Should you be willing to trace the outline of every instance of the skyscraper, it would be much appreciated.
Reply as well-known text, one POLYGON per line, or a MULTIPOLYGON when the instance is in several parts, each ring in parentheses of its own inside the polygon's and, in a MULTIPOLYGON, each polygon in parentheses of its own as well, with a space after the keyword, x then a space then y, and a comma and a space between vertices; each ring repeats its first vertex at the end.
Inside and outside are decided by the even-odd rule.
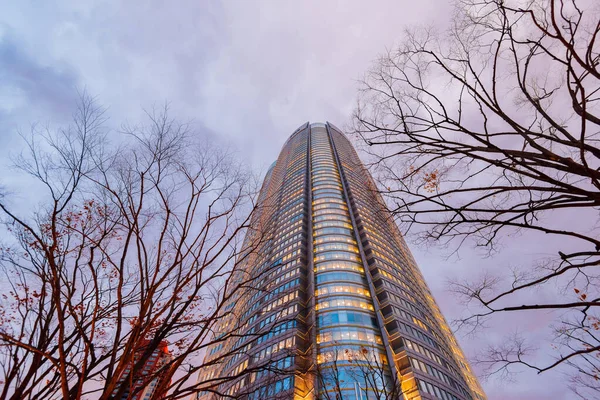
POLYGON ((120 398, 123 400, 159 400, 164 398, 165 394, 161 388, 161 383, 165 383, 158 372, 163 365, 170 360, 171 356, 169 352, 167 343, 162 340, 159 345, 148 358, 139 370, 130 373, 135 363, 139 361, 142 353, 147 349, 147 345, 150 341, 145 341, 136 351, 130 365, 123 371, 120 381, 129 380, 126 391, 120 398))
MULTIPOLYGON (((235 377, 220 384, 219 392, 248 399, 401 399, 484 400, 485 396, 430 292, 406 244, 377 191, 373 180, 346 137, 332 124, 306 123, 293 133, 265 177, 259 199, 261 207, 252 222, 255 229, 247 240, 259 235, 264 239, 251 255, 244 259, 243 270, 256 279, 254 288, 236 294, 227 306, 233 310, 232 316, 222 321, 220 330, 236 329, 240 336, 214 345, 208 350, 206 361, 219 361, 199 374, 202 381, 223 377, 235 377)), ((204 392, 198 399, 215 398, 210 392, 204 392)))

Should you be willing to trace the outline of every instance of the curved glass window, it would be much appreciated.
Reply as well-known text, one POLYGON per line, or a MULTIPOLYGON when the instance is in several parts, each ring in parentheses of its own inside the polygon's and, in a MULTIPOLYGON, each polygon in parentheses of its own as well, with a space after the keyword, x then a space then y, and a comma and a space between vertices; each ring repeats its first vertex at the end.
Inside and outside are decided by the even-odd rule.
POLYGON ((369 290, 360 285, 348 283, 340 284, 332 283, 334 284, 319 285, 319 287, 315 290, 315 294, 317 297, 321 296, 336 295, 345 294, 349 294, 361 296, 370 296, 369 290))
POLYGON ((325 199, 314 200, 313 203, 313 210, 318 209, 330 207, 336 208, 340 208, 346 210, 348 209, 345 203, 342 199, 328 198, 323 198, 325 199))
POLYGON ((325 174, 323 175, 313 177, 312 181, 314 185, 315 184, 318 182, 323 181, 327 181, 335 183, 339 183, 340 180, 339 177, 331 174, 325 174))
POLYGON ((354 261, 358 263, 362 261, 359 255, 355 253, 346 252, 340 251, 330 251, 323 253, 319 254, 314 257, 314 261, 317 262, 333 260, 339 260, 354 261))
POLYGON ((315 187, 313 187, 313 194, 320 194, 327 193, 331 195, 342 196, 341 189, 338 187, 322 187, 322 185, 315 187))
POLYGON ((318 272, 330 271, 343 270, 348 270, 357 272, 364 273, 364 269, 361 264, 356 262, 340 261, 329 261, 325 262, 321 262, 314 268, 318 272))
POLYGON ((327 191, 317 192, 316 191, 313 195, 313 199, 331 200, 332 199, 343 199, 343 197, 341 194, 327 191))
POLYGON ((339 209, 333 208, 322 208, 324 209, 316 210, 312 213, 315 217, 321 215, 333 214, 340 215, 348 216, 348 214, 346 210, 339 209))
POLYGON ((347 271, 348 272, 327 272, 321 273, 317 275, 316 280, 317 284, 327 282, 339 282, 343 281, 358 282, 362 283, 365 282, 363 277, 360 274, 347 271))
POLYGON ((326 311, 319 315, 317 319, 317 326, 320 328, 331 325, 336 326, 340 324, 353 324, 376 328, 377 324, 376 318, 370 314, 357 311, 339 310, 334 311, 326 311))
POLYGON ((358 341, 382 344, 382 340, 378 333, 374 330, 366 328, 350 327, 339 327, 337 328, 323 329, 319 335, 317 335, 317 343, 323 343, 345 341, 358 341))
POLYGON ((331 160, 320 160, 317 162, 313 162, 313 167, 312 171, 313 175, 316 172, 323 171, 337 173, 337 168, 329 161, 331 160))
POLYGON ((321 163, 320 162, 318 167, 313 167, 312 171, 312 175, 314 175, 325 172, 328 173, 338 174, 337 170, 334 166, 321 163))
POLYGON ((381 347, 377 345, 369 345, 365 346, 348 344, 339 349, 332 347, 325 347, 323 351, 319 351, 317 360, 319 364, 337 361, 351 361, 358 364, 363 363, 374 363, 371 365, 383 365, 387 364, 387 358, 381 347))
POLYGON ((338 180, 326 179, 319 179, 321 180, 317 180, 313 181, 313 187, 316 188, 328 187, 330 188, 332 187, 336 189, 341 191, 342 187, 341 188, 341 184, 338 180))
POLYGON ((339 180, 335 178, 331 177, 319 177, 312 180, 314 188, 318 186, 316 185, 328 184, 332 184, 334 185, 341 184, 339 180))
POLYGON ((334 192, 333 189, 332 189, 326 188, 328 189, 318 190, 313 192, 313 200, 317 198, 322 199, 343 199, 342 195, 338 192, 334 192), (314 196, 319 196, 317 197, 314 196))
POLYGON ((343 205, 339 204, 319 204, 321 205, 316 205, 313 210, 314 210, 314 214, 313 215, 323 214, 327 211, 329 211, 333 213, 343 213, 344 215, 348 215, 347 207, 343 205))
POLYGON ((328 215, 323 215, 317 216, 313 219, 315 223, 316 222, 325 221, 338 220, 336 221, 350 222, 349 218, 348 217, 344 215, 334 214, 326 214, 328 215))
POLYGON ((333 227, 352 229, 352 225, 349 223, 345 221, 322 221, 324 222, 319 222, 315 224, 314 224, 313 228, 315 231, 319 229, 333 227))
POLYGON ((314 185, 313 186, 313 191, 317 189, 325 189, 323 188, 336 189, 341 190, 342 188, 341 184, 337 184, 335 185, 331 183, 327 182, 322 182, 324 183, 318 183, 314 185))
POLYGON ((346 203, 340 195, 340 198, 331 198, 313 199, 313 206, 315 206, 325 204, 338 204, 346 206, 346 203))
POLYGON ((330 177, 335 180, 339 179, 339 174, 334 170, 323 170, 314 172, 312 174, 313 180, 317 179, 321 177, 330 177))
POLYGON ((341 235, 348 236, 353 238, 353 232, 352 230, 348 228, 336 227, 322 227, 320 228, 315 228, 315 237, 319 237, 319 238, 324 235, 341 235))
POLYGON ((357 245, 346 243, 333 242, 329 243, 320 244, 316 245, 314 249, 315 253, 319 253, 328 251, 337 250, 346 251, 354 253, 358 253, 359 251, 357 245))
POLYGON ((323 310, 331 308, 356 308, 370 311, 374 311, 373 305, 369 302, 355 298, 351 297, 336 296, 336 297, 326 300, 318 301, 316 305, 316 310, 323 310))
POLYGON ((335 242, 340 243, 345 243, 349 244, 356 245, 356 242, 351 236, 347 235, 322 235, 317 237, 318 238, 314 240, 314 244, 331 243, 335 242))

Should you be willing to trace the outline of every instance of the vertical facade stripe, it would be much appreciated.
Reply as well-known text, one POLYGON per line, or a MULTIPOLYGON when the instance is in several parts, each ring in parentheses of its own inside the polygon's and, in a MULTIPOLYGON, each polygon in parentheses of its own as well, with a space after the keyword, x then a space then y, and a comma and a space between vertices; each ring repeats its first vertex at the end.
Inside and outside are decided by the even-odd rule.
MULTIPOLYGON (((335 158, 338 165, 338 170, 342 179, 342 183, 346 202, 350 211, 354 233, 357 239, 362 261, 365 271, 369 271, 369 268, 360 237, 357 224, 354 216, 355 212, 353 205, 349 200, 347 184, 343 169, 333 139, 331 131, 332 127, 328 127, 328 134, 335 158)), ((386 356, 389 363, 392 382, 390 383, 396 387, 401 386, 402 377, 396 366, 394 358, 394 354, 387 334, 382 334, 382 338, 385 348, 386 356)), ((379 326, 383 333, 384 323, 380 307, 379 302, 375 300, 377 296, 370 273, 365 273, 368 284, 370 293, 372 298, 379 326)))

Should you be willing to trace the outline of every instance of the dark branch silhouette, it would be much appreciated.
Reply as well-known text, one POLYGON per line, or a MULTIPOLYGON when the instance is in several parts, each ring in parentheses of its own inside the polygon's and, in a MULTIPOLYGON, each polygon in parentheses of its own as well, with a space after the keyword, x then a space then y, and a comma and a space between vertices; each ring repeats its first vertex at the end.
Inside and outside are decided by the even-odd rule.
MULTIPOLYGON (((23 135, 27 150, 15 159, 15 166, 34 184, 37 208, 23 210, 9 193, 0 193, 0 210, 8 235, 0 247, 0 271, 3 288, 0 308, 0 399, 98 398, 107 399, 138 395, 153 380, 158 387, 154 398, 184 398, 205 388, 206 382, 196 380, 206 348, 238 336, 235 326, 225 332, 215 332, 221 320, 229 318, 232 311, 225 307, 238 291, 254 287, 254 280, 240 267, 262 239, 256 235, 242 243, 255 208, 255 179, 227 151, 200 140, 192 128, 169 117, 168 108, 148 112, 145 126, 123 126, 124 136, 117 146, 109 146, 106 111, 84 92, 69 126, 58 130, 33 128, 30 135, 23 135), (163 343, 167 343, 169 354, 156 370, 146 373, 141 369, 163 343)), ((242 351, 242 346, 233 346, 225 357, 242 351)))
POLYGON ((596 5, 574 0, 535 0, 521 3, 496 0, 460 0, 451 27, 442 33, 429 28, 406 32, 402 46, 381 56, 363 82, 354 119, 354 133, 361 139, 390 207, 400 224, 420 241, 459 247, 467 241, 494 253, 503 237, 529 231, 542 241, 542 234, 562 238, 566 247, 551 249, 555 256, 512 272, 506 268, 477 282, 453 282, 453 289, 477 310, 457 322, 464 327, 475 329, 496 313, 556 310, 556 362, 541 366, 532 364, 528 346, 514 339, 511 346, 490 349, 488 360, 493 371, 503 371, 515 364, 525 365, 542 372, 560 365, 574 365, 580 390, 599 390, 597 322, 600 294, 597 289, 600 243, 597 228, 600 199, 600 148, 598 144, 600 123, 600 11, 596 5), (561 287, 559 298, 523 304, 521 296, 544 287, 561 287))

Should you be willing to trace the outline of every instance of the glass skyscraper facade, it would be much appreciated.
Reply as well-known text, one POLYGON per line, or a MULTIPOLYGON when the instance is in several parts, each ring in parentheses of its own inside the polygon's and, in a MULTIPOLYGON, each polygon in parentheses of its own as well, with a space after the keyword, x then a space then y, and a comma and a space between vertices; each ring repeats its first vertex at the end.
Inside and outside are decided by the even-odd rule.
POLYGON ((113 393, 113 398, 124 400, 162 400, 166 395, 165 386, 169 387, 165 379, 156 372, 172 358, 168 348, 167 342, 163 341, 158 346, 140 369, 132 374, 130 374, 131 370, 139 359, 149 343, 146 339, 136 351, 130 366, 126 367, 119 380, 119 384, 113 393), (116 396, 119 386, 126 382, 128 382, 126 391, 119 397, 116 396))
POLYGON ((377 190, 373 180, 344 134, 332 124, 306 123, 293 133, 265 177, 259 198, 259 208, 252 221, 253 230, 247 235, 246 244, 259 243, 242 262, 243 275, 252 277, 254 284, 246 290, 236 292, 225 308, 231 308, 231 314, 220 322, 215 337, 235 330, 235 336, 213 345, 207 351, 205 363, 211 364, 200 373, 200 382, 218 382, 219 377, 228 377, 220 385, 200 394, 198 398, 204 400, 223 397, 215 392, 242 399, 334 399, 338 400, 401 399, 484 400, 485 395, 433 298, 408 248, 377 190))

